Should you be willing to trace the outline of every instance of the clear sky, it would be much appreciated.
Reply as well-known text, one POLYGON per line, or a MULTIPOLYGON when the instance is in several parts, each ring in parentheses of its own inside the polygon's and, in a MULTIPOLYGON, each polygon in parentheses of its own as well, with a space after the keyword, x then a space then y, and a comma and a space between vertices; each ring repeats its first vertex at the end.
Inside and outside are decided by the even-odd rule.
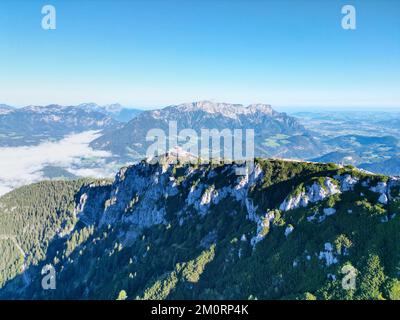
POLYGON ((400 0, 374 0, 351 1, 319 0, 265 1, 261 0, 231 1, 209 0, 108 1, 104 0, 0 0, 0 102, 18 106, 33 104, 75 104, 83 102, 111 103, 115 102, 138 107, 152 107, 204 99, 240 103, 263 102, 277 106, 400 107, 400 0), (47 4, 53 4, 57 11, 57 29, 44 31, 41 27, 41 7, 47 4), (346 4, 353 4, 357 11, 357 30, 344 30, 341 26, 341 7, 346 4))

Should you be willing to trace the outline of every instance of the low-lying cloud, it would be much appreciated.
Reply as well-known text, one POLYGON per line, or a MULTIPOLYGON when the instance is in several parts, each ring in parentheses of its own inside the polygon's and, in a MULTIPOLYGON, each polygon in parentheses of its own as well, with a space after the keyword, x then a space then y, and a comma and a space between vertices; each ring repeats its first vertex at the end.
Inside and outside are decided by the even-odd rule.
POLYGON ((99 136, 98 131, 88 131, 82 133, 70 135, 59 141, 55 142, 46 142, 37 146, 27 147, 4 147, 0 148, 0 195, 4 194, 20 186, 40 181, 46 179, 42 171, 45 166, 53 166, 62 168, 78 176, 105 177, 109 177, 114 174, 115 164, 106 164, 106 160, 112 155, 108 152, 95 150, 89 147, 89 143, 99 136))

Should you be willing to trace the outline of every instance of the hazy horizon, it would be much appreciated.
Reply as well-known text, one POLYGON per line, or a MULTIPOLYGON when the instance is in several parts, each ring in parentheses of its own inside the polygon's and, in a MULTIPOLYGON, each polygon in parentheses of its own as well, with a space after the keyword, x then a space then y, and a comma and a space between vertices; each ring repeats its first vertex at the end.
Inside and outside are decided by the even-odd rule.
POLYGON ((169 104, 164 104, 151 106, 145 105, 125 105, 117 101, 109 104, 103 104, 95 102, 82 102, 75 104, 63 104, 54 102, 50 103, 42 104, 16 105, 13 104, 0 102, 0 105, 7 105, 18 109, 30 106, 47 106, 51 105, 70 106, 75 106, 92 103, 96 104, 100 106, 118 104, 127 109, 135 109, 144 111, 160 109, 173 105, 177 105, 185 103, 190 103, 200 101, 210 101, 216 103, 220 103, 241 104, 245 106, 252 104, 264 104, 271 105, 271 107, 277 111, 284 112, 355 112, 400 112, 400 104, 397 106, 367 106, 363 107, 359 106, 319 106, 315 105, 307 106, 291 106, 273 105, 267 102, 259 102, 261 101, 246 103, 231 101, 217 101, 210 99, 202 99, 204 100, 186 101, 169 104))

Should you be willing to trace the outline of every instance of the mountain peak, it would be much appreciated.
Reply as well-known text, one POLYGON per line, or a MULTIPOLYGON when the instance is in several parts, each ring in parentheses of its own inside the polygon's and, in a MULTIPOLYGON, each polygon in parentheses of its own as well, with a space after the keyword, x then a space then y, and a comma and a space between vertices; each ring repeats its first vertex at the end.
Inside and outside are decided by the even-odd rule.
POLYGON ((186 151, 181 147, 179 146, 174 146, 176 147, 170 149, 167 153, 157 156, 147 158, 146 161, 147 162, 151 164, 158 163, 162 165, 164 166, 162 167, 168 167, 168 165, 175 164, 178 162, 181 163, 196 163, 200 160, 198 156, 186 151))
POLYGON ((83 103, 78 105, 77 107, 103 113, 110 114, 117 114, 121 112, 124 108, 121 104, 117 103, 109 104, 105 105, 101 105, 91 102, 87 103, 83 103))
POLYGON ((20 109, 22 110, 30 112, 39 113, 37 114, 44 113, 51 113, 53 112, 65 110, 68 107, 56 104, 51 104, 49 105, 44 106, 42 105, 29 105, 20 109))
POLYGON ((248 109, 252 112, 254 113, 258 111, 266 114, 272 114, 276 111, 270 106, 272 105, 258 103, 256 104, 251 104, 246 108, 248 109))
POLYGON ((270 105, 264 104, 252 104, 247 107, 241 104, 233 104, 221 102, 215 102, 204 100, 190 103, 186 103, 175 106, 179 111, 187 112, 196 111, 200 110, 204 112, 213 114, 218 113, 230 118, 235 118, 239 115, 243 114, 246 115, 254 113, 259 112, 270 115, 274 113, 274 111, 270 105))
POLYGON ((15 108, 5 104, 0 104, 0 115, 4 115, 9 113, 13 111, 14 109, 15 108))
POLYGON ((86 103, 82 103, 78 105, 77 106, 77 107, 82 108, 97 108, 101 107, 97 104, 93 102, 90 102, 86 103))

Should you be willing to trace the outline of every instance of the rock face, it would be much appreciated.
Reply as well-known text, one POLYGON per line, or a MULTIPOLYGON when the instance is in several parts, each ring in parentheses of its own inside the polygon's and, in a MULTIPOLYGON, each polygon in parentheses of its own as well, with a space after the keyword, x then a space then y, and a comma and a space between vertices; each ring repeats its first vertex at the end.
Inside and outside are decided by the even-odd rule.
POLYGON ((280 206, 279 209, 283 211, 287 211, 295 209, 301 207, 306 207, 310 203, 314 203, 325 199, 330 196, 341 192, 339 188, 331 178, 325 178, 322 184, 315 182, 310 186, 307 186, 306 189, 301 191, 297 194, 293 195, 289 195, 280 206))
POLYGON ((391 200, 398 199, 400 195, 399 194, 395 195, 394 195, 392 191, 400 188, 400 180, 397 178, 391 178, 386 182, 379 182, 375 185, 370 187, 369 190, 373 192, 378 193, 380 194, 378 200, 378 202, 384 205, 389 204, 387 203, 391 200))
POLYGON ((256 236, 253 237, 250 242, 253 247, 254 248, 257 243, 264 239, 267 234, 272 223, 275 218, 275 214, 272 210, 271 212, 267 212, 264 216, 260 217, 257 217, 257 229, 256 236))
MULTIPOLYGON (((176 196, 180 192, 173 173, 175 165, 171 163, 163 164, 150 164, 144 160, 139 164, 121 169, 117 175, 112 185, 90 185, 82 189, 77 198, 78 202, 74 213, 87 225, 96 224, 100 226, 113 225, 120 223, 129 225, 129 230, 124 237, 132 238, 132 232, 137 235, 137 231, 159 224, 167 224, 165 205, 168 198, 176 196)), ((187 180, 183 182, 183 187, 187 188, 187 182, 194 176, 199 175, 203 177, 199 183, 192 185, 186 194, 185 206, 181 207, 177 213, 190 211, 192 207, 198 215, 203 216, 222 200, 229 197, 239 205, 245 207, 248 214, 246 218, 257 223, 258 233, 274 219, 273 213, 261 218, 257 213, 257 209, 253 204, 252 199, 248 197, 249 190, 262 180, 263 174, 261 167, 257 164, 249 175, 241 176, 236 176, 237 164, 225 165, 224 174, 231 178, 229 183, 218 189, 210 182, 219 175, 212 170, 207 172, 189 165, 185 169, 185 176, 187 180)), ((252 241, 253 245, 262 240, 265 235, 257 235, 252 241)), ((184 223, 183 216, 180 223, 184 223)), ((168 162, 168 158, 163 160, 168 162)))
MULTIPOLYGON (((353 191, 356 185, 360 185, 365 188, 369 188, 370 191, 380 194, 378 200, 379 204, 387 205, 390 200, 398 199, 400 195, 393 196, 392 191, 400 188, 400 180, 397 178, 389 178, 388 182, 382 181, 377 182, 375 186, 370 186, 370 179, 360 181, 360 179, 348 174, 342 175, 337 175, 332 178, 326 177, 322 184, 315 181, 311 186, 306 187, 294 194, 290 194, 279 207, 280 210, 287 211, 302 207, 306 207, 311 203, 321 201, 330 196, 336 194, 353 191)), ((323 215, 318 218, 323 221, 327 216, 332 215, 336 212, 334 208, 325 208, 323 211, 323 215)), ((315 215, 308 217, 310 221, 314 220, 315 215)), ((362 197, 366 195, 361 192, 362 197)))
MULTIPOLYGON (((170 197, 176 196, 179 192, 176 180, 173 175, 174 165, 153 164, 143 161, 139 164, 121 169, 117 175, 112 185, 103 186, 93 185, 83 188, 78 196, 79 200, 75 212, 77 216, 88 224, 97 223, 101 226, 122 223, 129 224, 131 228, 141 229, 159 224, 165 224, 165 201, 170 197)), ((205 216, 212 205, 217 205, 223 198, 230 197, 241 204, 251 200, 247 198, 247 192, 262 176, 262 172, 259 166, 255 166, 254 171, 246 176, 235 176, 236 165, 230 165, 225 169, 227 174, 233 178, 234 183, 216 189, 214 185, 206 182, 201 182, 192 186, 186 194, 185 206, 180 208, 182 212, 193 207, 200 216, 205 216)), ((188 180, 192 176, 206 174, 200 170, 187 165, 185 176, 188 180)), ((211 180, 216 176, 211 169, 207 176, 211 180)), ((256 215, 255 210, 249 209, 249 216, 256 215)))
POLYGON ((102 211, 104 213, 104 205, 111 191, 111 186, 106 183, 102 185, 96 184, 91 184, 82 188, 76 196, 76 202, 77 204, 74 211, 74 215, 82 221, 86 225, 91 225, 98 224, 100 220, 102 211), (96 201, 91 200, 96 198, 96 201))
POLYGON ((378 193, 385 194, 388 190, 388 186, 386 182, 377 182, 379 183, 375 186, 373 186, 369 189, 372 191, 378 193))
POLYGON ((293 232, 294 228, 292 225, 290 225, 286 227, 285 231, 285 235, 286 237, 293 232))
POLYGON ((333 208, 324 208, 323 211, 326 216, 328 216, 332 215, 336 213, 336 210, 333 208))
MULTIPOLYGON (((224 165, 223 172, 212 169, 206 170, 202 167, 187 164, 182 166, 184 180, 173 175, 177 167, 167 158, 163 158, 164 163, 151 164, 145 161, 133 166, 122 168, 116 176, 115 181, 111 184, 92 184, 83 188, 77 196, 77 203, 74 214, 85 224, 103 226, 109 225, 124 224, 129 226, 129 231, 121 237, 131 240, 142 230, 155 225, 168 224, 168 220, 166 216, 166 207, 169 199, 173 199, 177 196, 183 197, 183 206, 178 207, 176 215, 180 216, 180 225, 184 224, 186 219, 190 219, 188 212, 204 217, 223 200, 230 199, 235 202, 237 207, 243 207, 247 213, 246 218, 256 224, 256 232, 252 237, 250 241, 253 247, 265 237, 275 218, 274 210, 262 213, 249 194, 250 190, 261 183, 265 173, 258 163, 250 174, 236 177, 237 164, 224 165), (227 177, 226 183, 217 187, 214 181, 222 175, 227 177)), ((304 187, 296 194, 289 194, 279 206, 279 210, 285 212, 319 202, 333 195, 345 192, 351 192, 360 180, 348 174, 342 176, 328 177, 314 181, 304 187)), ((386 205, 391 197, 390 190, 400 185, 398 180, 393 179, 388 182, 380 182, 375 186, 370 187, 367 181, 362 182, 363 187, 369 187, 371 191, 380 193, 379 202, 386 205)), ((316 212, 306 218, 310 222, 315 221, 322 223, 328 217, 336 213, 336 208, 324 208, 321 213, 316 212)), ((291 225, 286 227, 284 234, 286 238, 295 228, 291 225)), ((329 253, 320 255, 329 258, 329 253)))
POLYGON ((386 194, 384 193, 382 193, 379 198, 378 201, 379 202, 382 204, 387 204, 388 202, 388 198, 386 194))
POLYGON ((174 182, 169 179, 170 176, 168 172, 162 173, 162 167, 158 166, 153 166, 143 162, 132 167, 121 169, 117 175, 113 184, 110 186, 98 197, 98 186, 93 186, 83 191, 82 197, 85 199, 83 208, 78 210, 78 214, 85 216, 92 217, 98 215, 91 221, 98 221, 100 226, 119 222, 128 223, 135 227, 142 228, 165 222, 164 217, 166 209, 159 206, 158 202, 169 195, 174 194, 175 190, 174 182), (90 197, 91 193, 97 196, 90 197))
POLYGON ((339 180, 341 185, 341 191, 344 192, 348 191, 353 190, 355 185, 359 182, 359 179, 352 176, 348 174, 347 174, 343 176, 336 176, 335 178, 339 180))

